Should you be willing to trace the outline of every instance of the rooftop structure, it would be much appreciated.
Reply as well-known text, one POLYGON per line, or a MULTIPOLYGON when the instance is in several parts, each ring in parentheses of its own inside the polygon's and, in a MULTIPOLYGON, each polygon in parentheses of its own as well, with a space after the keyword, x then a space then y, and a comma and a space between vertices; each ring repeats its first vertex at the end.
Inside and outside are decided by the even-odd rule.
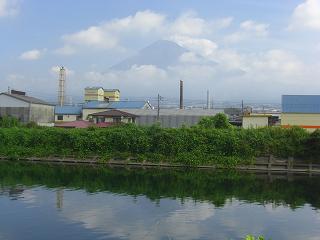
POLYGON ((95 87, 89 87, 85 88, 85 101, 119 101, 120 99, 120 90, 118 89, 105 89, 102 87, 99 86, 95 87))
POLYGON ((82 111, 82 106, 56 106, 55 109, 55 114, 68 115, 81 115, 82 111))
POLYGON ((90 116, 95 116, 112 117, 136 117, 138 116, 127 112, 122 111, 113 109, 114 110, 110 110, 96 113, 90 114, 90 116))
POLYGON ((40 104, 45 105, 49 105, 54 106, 54 105, 37 98, 25 95, 16 94, 8 93, 0 93, 0 95, 4 95, 7 96, 23 101, 27 103, 40 104))
POLYGON ((86 102, 83 106, 84 109, 150 109, 152 108, 149 102, 147 101, 117 101, 113 102, 101 101, 89 101, 91 102, 86 102))
POLYGON ((282 98, 282 112, 285 113, 320 113, 320 95, 283 95, 282 98))
POLYGON ((281 125, 284 127, 299 126, 306 129, 310 132, 320 128, 320 95, 282 95, 282 104, 281 125))
POLYGON ((54 122, 54 105, 37 98, 25 95, 25 92, 16 91, 12 91, 16 94, 8 93, 0 93, 0 116, 9 116, 14 117, 24 123, 30 122, 32 121, 42 125, 48 124, 54 122))

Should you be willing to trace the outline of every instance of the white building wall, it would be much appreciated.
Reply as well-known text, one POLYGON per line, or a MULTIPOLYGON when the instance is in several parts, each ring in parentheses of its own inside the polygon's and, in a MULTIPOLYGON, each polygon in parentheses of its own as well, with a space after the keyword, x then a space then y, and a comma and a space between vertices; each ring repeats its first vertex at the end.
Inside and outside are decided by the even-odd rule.
POLYGON ((58 120, 58 116, 59 116, 62 114, 56 114, 55 117, 55 122, 69 122, 76 121, 78 116, 80 117, 80 115, 62 115, 63 116, 63 120, 58 120))
POLYGON ((44 123, 50 123, 54 122, 54 106, 50 105, 38 104, 33 104, 32 102, 30 112, 30 121, 33 121, 39 124, 44 123))
POLYGON ((264 116, 256 116, 258 117, 252 116, 244 116, 243 119, 243 128, 247 129, 252 128, 256 128, 267 127, 268 125, 268 116, 262 117, 264 116))

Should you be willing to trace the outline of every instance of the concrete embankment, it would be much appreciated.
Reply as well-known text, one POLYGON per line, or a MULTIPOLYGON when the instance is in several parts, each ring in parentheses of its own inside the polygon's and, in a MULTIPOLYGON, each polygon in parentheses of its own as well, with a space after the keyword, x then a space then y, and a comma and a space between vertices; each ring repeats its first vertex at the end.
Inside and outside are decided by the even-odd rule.
POLYGON ((46 158, 28 157, 22 158, 18 158, 13 160, 6 157, 0 157, 0 161, 3 162, 13 161, 16 162, 39 163, 55 164, 74 165, 104 165, 112 167, 121 167, 144 168, 189 168, 214 170, 215 169, 232 169, 244 171, 261 172, 275 172, 282 173, 305 174, 320 174, 320 164, 309 163, 305 163, 301 161, 297 161, 292 159, 274 159, 273 157, 263 158, 257 158, 256 162, 250 165, 240 165, 231 167, 219 165, 210 165, 194 166, 179 164, 166 163, 162 162, 160 163, 154 163, 146 161, 142 162, 135 162, 134 159, 122 160, 116 160, 112 159, 108 161, 101 161, 96 157, 86 159, 64 158, 56 157, 46 158))

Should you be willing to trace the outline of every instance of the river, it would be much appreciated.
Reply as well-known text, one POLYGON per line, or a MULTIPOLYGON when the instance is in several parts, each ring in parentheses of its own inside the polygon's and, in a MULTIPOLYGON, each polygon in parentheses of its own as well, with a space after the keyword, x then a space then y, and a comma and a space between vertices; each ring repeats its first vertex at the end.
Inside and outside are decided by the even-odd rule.
POLYGON ((138 239, 220 239, 224 240, 243 239, 247 234, 262 235, 273 240, 293 240, 320 239, 320 177, 298 176, 274 176, 249 173, 189 170, 129 169, 86 166, 67 166, 38 164, 0 163, 0 240, 28 239, 32 240, 53 239, 138 239))

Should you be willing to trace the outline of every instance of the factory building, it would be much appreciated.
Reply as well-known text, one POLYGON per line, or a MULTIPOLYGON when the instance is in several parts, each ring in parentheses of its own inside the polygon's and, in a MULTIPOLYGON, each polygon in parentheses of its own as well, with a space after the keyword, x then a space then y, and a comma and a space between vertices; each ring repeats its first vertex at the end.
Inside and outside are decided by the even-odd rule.
POLYGON ((262 114, 247 114, 249 115, 244 115, 242 121, 242 127, 246 129, 255 128, 259 128, 271 126, 271 123, 272 115, 262 114))
POLYGON ((104 89, 104 100, 107 101, 120 101, 120 90, 118 89, 104 89))
POLYGON ((118 89, 104 89, 101 87, 88 87, 86 88, 85 89, 85 97, 84 97, 86 102, 93 101, 120 101, 120 90, 118 89))
POLYGON ((54 122, 54 105, 48 103, 42 100, 33 97, 27 96, 25 92, 15 91, 13 90, 9 93, 0 93, 0 117, 7 116, 15 117, 23 123, 34 122, 40 125, 46 125, 54 122))
POLYGON ((85 95, 84 97, 86 102, 91 101, 104 101, 104 89, 101 87, 88 87, 86 88, 85 89, 85 95))
POLYGON ((195 125, 204 117, 217 115, 215 114, 219 113, 223 113, 223 109, 218 110, 210 109, 161 109, 159 113, 159 120, 158 119, 158 111, 155 109, 127 109, 123 108, 122 111, 127 112, 133 114, 137 116, 136 120, 136 124, 142 126, 149 126, 158 122, 158 120, 162 127, 173 128, 178 128, 184 126, 182 125, 191 126, 195 125))
POLYGON ((281 122, 281 126, 284 127, 299 126, 311 132, 315 130, 320 128, 320 95, 282 95, 282 107, 281 122))

